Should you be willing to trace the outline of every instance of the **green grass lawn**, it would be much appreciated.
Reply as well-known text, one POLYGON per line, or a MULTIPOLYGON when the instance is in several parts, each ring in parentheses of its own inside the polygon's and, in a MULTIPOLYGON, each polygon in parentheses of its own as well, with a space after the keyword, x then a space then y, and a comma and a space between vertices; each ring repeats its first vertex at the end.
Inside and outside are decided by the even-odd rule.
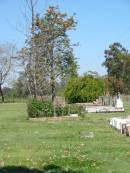
POLYGON ((121 116, 130 115, 130 106, 126 105, 126 112, 124 113, 88 114, 82 119, 78 121, 74 121, 50 122, 49 121, 43 122, 29 122, 27 119, 26 105, 22 103, 15 103, 13 104, 0 104, 0 173, 68 173, 130 173, 130 137, 125 137, 115 130, 109 127, 108 120, 110 117, 117 116, 121 116), (95 133, 95 137, 87 139, 79 137, 81 131, 91 131, 95 133))

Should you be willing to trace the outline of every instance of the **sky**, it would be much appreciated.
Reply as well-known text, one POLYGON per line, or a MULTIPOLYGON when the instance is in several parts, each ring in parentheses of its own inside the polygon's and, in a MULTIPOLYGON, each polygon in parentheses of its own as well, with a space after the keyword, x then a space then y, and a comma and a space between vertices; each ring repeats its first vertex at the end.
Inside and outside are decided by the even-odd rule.
MULTIPOLYGON (((108 46, 114 42, 119 42, 125 47, 129 50, 130 48, 130 12, 130 0, 40 0, 37 7, 37 11, 41 13, 45 11, 49 5, 58 5, 61 12, 67 12, 69 16, 74 14, 72 13, 76 13, 75 20, 76 18, 77 24, 76 31, 71 31, 69 34, 72 43, 79 43, 79 46, 74 48, 74 53, 78 60, 78 63, 80 67, 79 74, 82 74, 90 70, 93 71, 97 71, 101 75, 106 74, 106 69, 102 65, 105 59, 104 56, 104 50, 108 48, 108 46)), ((24 8, 23 0, 0 0, 0 43, 7 42, 15 42, 18 48, 24 46, 25 36, 22 31, 24 29, 22 12, 24 8)))

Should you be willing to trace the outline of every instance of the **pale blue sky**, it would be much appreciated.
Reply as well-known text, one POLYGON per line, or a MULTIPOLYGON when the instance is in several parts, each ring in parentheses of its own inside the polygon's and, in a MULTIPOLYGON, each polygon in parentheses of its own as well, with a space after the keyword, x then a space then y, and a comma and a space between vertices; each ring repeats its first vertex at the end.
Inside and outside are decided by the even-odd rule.
MULTIPOLYGON (((128 50, 130 46, 130 0, 39 0, 38 10, 41 11, 46 9, 48 5, 59 5, 62 12, 66 12, 70 15, 76 12, 76 19, 78 23, 76 31, 70 32, 70 36, 73 43, 78 42, 80 43, 80 46, 74 49, 74 51, 79 63, 80 67, 79 73, 81 74, 89 70, 96 71, 101 74, 105 74, 105 70, 101 65, 104 60, 104 51, 111 43, 115 42, 121 42, 128 50)), ((22 2, 25 0, 0 0, 0 43, 7 41, 13 41, 17 43, 18 47, 21 47, 24 43, 24 37, 21 33, 16 30, 17 26, 21 24, 22 18, 20 8, 22 8, 22 2)))

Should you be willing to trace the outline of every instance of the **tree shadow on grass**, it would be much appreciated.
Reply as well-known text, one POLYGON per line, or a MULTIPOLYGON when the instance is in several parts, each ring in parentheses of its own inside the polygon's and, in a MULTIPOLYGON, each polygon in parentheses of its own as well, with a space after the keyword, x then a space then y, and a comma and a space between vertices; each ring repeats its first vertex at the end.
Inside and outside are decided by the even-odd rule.
POLYGON ((64 169, 58 166, 54 165, 48 165, 46 166, 41 170, 36 169, 32 169, 24 167, 8 166, 0 168, 0 173, 84 173, 80 171, 66 170, 64 170, 64 169))

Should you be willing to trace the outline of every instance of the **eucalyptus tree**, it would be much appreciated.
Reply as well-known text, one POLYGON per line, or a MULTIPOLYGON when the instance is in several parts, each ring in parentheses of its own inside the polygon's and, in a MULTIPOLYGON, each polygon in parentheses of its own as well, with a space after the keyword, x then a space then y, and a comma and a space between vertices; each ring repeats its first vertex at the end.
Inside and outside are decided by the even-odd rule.
POLYGON ((126 64, 128 57, 128 50, 127 50, 119 43, 112 43, 114 44, 110 45, 108 49, 104 51, 105 55, 105 60, 103 64, 106 67, 108 75, 107 80, 107 81, 109 88, 111 94, 113 95, 118 93, 119 92, 123 93, 124 91, 124 77, 126 73, 126 64))
MULTIPOLYGON (((56 95, 56 81, 62 79, 62 80, 67 78, 67 77, 75 75, 77 71, 77 64, 75 56, 74 58, 73 49, 70 40, 67 34, 69 30, 75 29, 76 25, 76 23, 73 16, 69 17, 68 17, 66 13, 62 13, 60 12, 58 7, 56 7, 50 6, 43 17, 41 17, 37 16, 36 25, 36 33, 34 39, 36 43, 36 44, 39 48, 37 52, 39 56, 38 56, 41 62, 41 71, 46 74, 50 84, 52 100, 53 102, 56 95)), ((40 70, 40 65, 39 68, 40 70)))
POLYGON ((26 46, 19 52, 19 57, 22 57, 29 90, 31 95, 35 98, 39 96, 51 94, 53 102, 56 94, 56 85, 57 81, 63 81, 67 80, 71 76, 76 75, 77 71, 77 64, 76 59, 73 52, 73 47, 67 34, 69 30, 75 29, 76 23, 73 16, 68 17, 66 13, 61 13, 58 7, 54 7, 50 6, 46 12, 42 17, 36 14, 36 6, 37 0, 26 0, 27 5, 30 11, 31 20, 30 25, 30 33, 26 40, 26 46))

